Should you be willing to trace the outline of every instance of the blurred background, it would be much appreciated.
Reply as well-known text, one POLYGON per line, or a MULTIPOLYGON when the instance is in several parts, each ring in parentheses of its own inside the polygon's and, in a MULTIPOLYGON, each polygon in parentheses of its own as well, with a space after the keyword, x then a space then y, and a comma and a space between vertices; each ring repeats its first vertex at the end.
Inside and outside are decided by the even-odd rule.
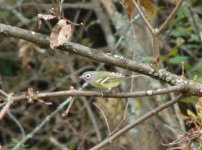
MULTIPOLYGON (((61 114, 65 109, 58 114, 54 115, 36 134, 23 145, 21 149, 68 150, 78 149, 85 150, 93 147, 112 133, 132 122, 142 115, 176 96, 176 94, 169 94, 167 95, 140 98, 122 99, 103 98, 87 97, 76 97, 68 115, 66 118, 61 118, 61 114), (104 112, 107 122, 104 117, 102 112, 104 112)), ((78 56, 60 51, 54 50, 22 40, 10 37, 4 35, 0 35, 0 85, 3 90, 10 94, 20 94, 25 93, 30 87, 39 92, 69 90, 72 85, 76 89, 80 88, 84 82, 77 78, 84 72, 91 70, 102 70, 113 71, 125 74, 133 74, 132 72, 97 62, 78 56)), ((127 1, 115 0, 65 0, 62 6, 63 12, 58 14, 63 16, 67 19, 74 23, 84 23, 80 26, 72 25, 73 33, 70 41, 83 45, 97 49, 106 53, 110 53, 144 63, 150 64, 152 57, 152 51, 151 36, 146 25, 135 10, 129 19, 127 15, 128 11, 123 5, 127 1)), ((164 69, 181 76, 184 69, 184 76, 190 79, 195 79, 202 83, 202 46, 201 41, 202 25, 202 1, 198 0, 185 0, 178 12, 160 36, 159 46, 161 54, 161 59, 164 69)), ((115 150, 160 150, 170 148, 167 146, 163 146, 162 143, 169 143, 174 141, 194 127, 187 112, 189 110, 194 113, 196 112, 195 107, 193 103, 196 98, 189 98, 189 99, 162 112, 135 128, 125 134, 105 148, 115 150)), ((0 145, 5 149, 11 149, 28 133, 32 131, 67 98, 54 98, 48 99, 54 104, 48 105, 38 102, 30 104, 26 101, 22 101, 14 104, 8 113, 0 123, 0 145)), ((46 35, 50 35, 52 30, 58 19, 44 22, 39 27, 37 14, 51 14, 51 8, 57 8, 61 1, 41 0, 0 0, 0 22, 9 25, 41 33, 46 35)), ((155 0, 152 4, 152 15, 148 18, 154 27, 158 27, 163 23, 174 8, 176 4, 176 0, 155 0)), ((155 89, 169 86, 154 79, 139 79, 134 81, 129 79, 119 87, 119 91, 133 91, 155 89)), ((191 139, 185 142, 180 142, 175 146, 188 147, 187 142, 201 144, 196 140, 191 139)), ((96 90, 88 85, 84 90, 96 90)), ((3 99, 1 103, 3 106, 3 99)))

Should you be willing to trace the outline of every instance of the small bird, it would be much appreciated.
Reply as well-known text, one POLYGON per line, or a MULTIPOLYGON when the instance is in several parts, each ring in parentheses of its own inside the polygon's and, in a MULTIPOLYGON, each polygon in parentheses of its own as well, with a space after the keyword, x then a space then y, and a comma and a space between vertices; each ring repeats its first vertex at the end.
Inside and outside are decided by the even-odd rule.
POLYGON ((115 87, 121 84, 126 78, 131 78, 142 77, 145 75, 137 75, 131 76, 127 76, 117 73, 105 71, 86 71, 88 72, 84 72, 79 78, 84 80, 94 87, 99 89, 106 90, 110 90, 115 87))

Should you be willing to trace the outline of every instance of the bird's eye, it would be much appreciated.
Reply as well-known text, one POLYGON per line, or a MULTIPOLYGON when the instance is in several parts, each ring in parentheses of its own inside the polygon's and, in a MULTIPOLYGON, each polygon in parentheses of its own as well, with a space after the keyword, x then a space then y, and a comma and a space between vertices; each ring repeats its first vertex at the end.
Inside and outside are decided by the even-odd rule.
POLYGON ((85 78, 88 79, 90 79, 91 75, 90 74, 86 74, 85 78))

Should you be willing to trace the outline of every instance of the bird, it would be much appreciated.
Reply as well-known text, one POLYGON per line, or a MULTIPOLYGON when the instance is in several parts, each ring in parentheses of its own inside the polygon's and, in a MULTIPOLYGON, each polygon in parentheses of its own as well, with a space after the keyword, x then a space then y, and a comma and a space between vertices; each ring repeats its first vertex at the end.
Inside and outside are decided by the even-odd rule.
POLYGON ((84 80, 91 85, 96 88, 104 90, 110 90, 115 87, 116 87, 122 83, 125 79, 130 78, 142 77, 145 75, 135 75, 129 76, 131 75, 125 75, 113 72, 105 71, 86 71, 80 76, 79 77, 79 78, 84 80))

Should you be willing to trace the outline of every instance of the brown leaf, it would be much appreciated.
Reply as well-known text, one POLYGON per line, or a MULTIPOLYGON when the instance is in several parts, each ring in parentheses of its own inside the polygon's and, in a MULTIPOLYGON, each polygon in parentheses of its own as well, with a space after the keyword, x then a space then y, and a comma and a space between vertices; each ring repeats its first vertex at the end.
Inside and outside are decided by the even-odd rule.
POLYGON ((65 43, 65 42, 69 40, 72 34, 72 28, 71 24, 68 24, 63 27, 61 29, 58 36, 58 44, 61 45, 65 43))
POLYGON ((54 27, 51 33, 50 38, 50 46, 52 49, 56 48, 61 45, 65 43, 65 42, 69 40, 72 34, 72 28, 70 24, 67 24, 66 20, 62 19, 61 19, 54 27))
POLYGON ((56 16, 47 14, 38 14, 38 26, 40 27, 43 21, 50 21, 57 18, 56 16))
POLYGON ((140 0, 141 5, 145 8, 145 11, 147 19, 149 19, 149 21, 152 17, 154 10, 154 1, 152 0, 140 0))
POLYGON ((34 56, 33 58, 34 51, 41 53, 45 53, 46 50, 42 48, 41 48, 34 44, 30 42, 24 40, 20 40, 18 45, 19 47, 19 53, 18 53, 20 58, 22 59, 23 66, 28 67, 26 68, 31 68, 30 64, 29 63, 33 60, 34 56))
POLYGON ((125 10, 129 18, 131 18, 132 13, 135 9, 135 4, 134 6, 133 0, 122 0, 122 3, 125 10))
MULTIPOLYGON (((154 10, 154 1, 152 0, 140 0, 140 5, 145 8, 145 11, 147 19, 148 19, 150 20, 153 14, 154 10)), ((122 3, 125 10, 129 18, 131 18, 132 12, 136 10, 135 6, 133 2, 133 0, 122 0, 122 3)))

